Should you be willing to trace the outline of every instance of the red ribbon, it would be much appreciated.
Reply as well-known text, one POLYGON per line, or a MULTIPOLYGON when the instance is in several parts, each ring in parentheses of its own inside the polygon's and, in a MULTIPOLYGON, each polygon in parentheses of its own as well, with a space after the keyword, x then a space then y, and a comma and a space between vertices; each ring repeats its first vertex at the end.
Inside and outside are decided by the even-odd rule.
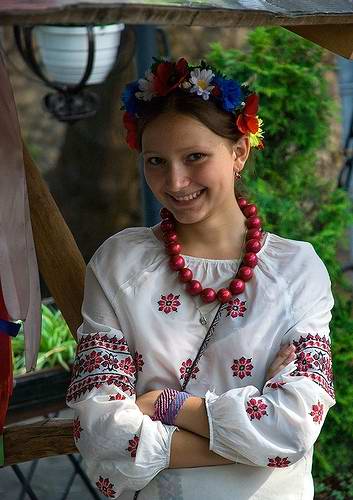
MULTIPOLYGON (((9 401, 13 391, 13 373, 12 358, 11 337, 5 332, 0 332, 0 433, 2 432, 5 422, 9 401)), ((9 321, 10 319, 5 305, 0 281, 0 319, 9 321)))

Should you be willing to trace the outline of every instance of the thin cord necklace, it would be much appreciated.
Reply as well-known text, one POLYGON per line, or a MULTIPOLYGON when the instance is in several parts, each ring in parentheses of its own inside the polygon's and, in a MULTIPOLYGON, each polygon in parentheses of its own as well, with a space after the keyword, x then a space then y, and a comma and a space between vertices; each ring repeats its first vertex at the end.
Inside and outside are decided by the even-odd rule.
MULTIPOLYGON (((218 300, 215 306, 210 310, 206 313, 203 313, 197 303, 197 297, 195 297, 191 295, 191 297, 197 310, 199 313, 199 321, 203 326, 207 326, 208 324, 211 313, 216 309, 219 304, 218 300), (207 314, 207 318, 205 314, 207 314)), ((241 255, 235 274, 237 273, 240 266, 240 264, 244 254, 244 250, 246 238, 246 233, 244 233, 244 236, 241 251, 241 255)))
POLYGON ((246 251, 238 268, 234 279, 231 280, 228 288, 222 288, 217 292, 211 287, 204 288, 200 282, 193 279, 193 273, 190 268, 185 267, 185 260, 181 254, 182 248, 175 230, 175 219, 172 213, 168 209, 164 207, 159 211, 162 219, 160 226, 163 236, 167 252, 170 256, 169 264, 171 269, 178 272, 180 281, 186 284, 186 290, 192 296, 200 295, 204 303, 210 303, 216 300, 223 304, 228 302, 232 299, 233 295, 238 295, 244 291, 245 287, 245 282, 249 281, 253 276, 253 269, 257 264, 258 260, 256 255, 260 250, 262 246, 261 241, 262 236, 261 221, 257 214, 257 208, 255 204, 251 204, 244 198, 237 198, 238 205, 246 218, 246 225, 248 229, 245 238, 246 242, 245 247, 246 251))

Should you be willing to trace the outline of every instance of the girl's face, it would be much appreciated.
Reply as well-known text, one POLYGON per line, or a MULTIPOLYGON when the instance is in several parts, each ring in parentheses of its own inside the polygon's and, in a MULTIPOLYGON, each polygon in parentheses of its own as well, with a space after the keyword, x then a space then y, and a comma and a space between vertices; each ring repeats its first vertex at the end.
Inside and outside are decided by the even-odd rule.
POLYGON ((142 153, 144 161, 144 172, 147 183, 158 200, 173 213, 178 222, 188 224, 199 222, 207 218, 217 216, 222 217, 237 205, 234 193, 234 172, 242 169, 249 153, 249 141, 247 137, 243 137, 235 143, 216 134, 196 119, 186 115, 171 113, 161 115, 146 126, 142 138, 142 153))

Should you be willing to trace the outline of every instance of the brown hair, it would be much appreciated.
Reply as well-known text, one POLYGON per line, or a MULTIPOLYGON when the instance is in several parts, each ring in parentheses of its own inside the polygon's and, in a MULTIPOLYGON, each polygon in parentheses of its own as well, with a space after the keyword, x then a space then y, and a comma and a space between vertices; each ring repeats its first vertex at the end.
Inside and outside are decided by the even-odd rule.
MULTIPOLYGON (((224 111, 215 101, 209 100, 205 101, 198 96, 186 93, 180 90, 177 90, 168 96, 164 97, 154 97, 152 101, 140 101, 139 110, 139 116, 137 119, 137 140, 140 150, 142 149, 142 136, 146 126, 159 116, 166 113, 176 113, 190 116, 198 120, 216 134, 220 136, 235 142, 243 135, 236 127, 234 114, 224 111)), ((237 181, 235 190, 236 196, 246 196, 247 192, 243 185, 239 185, 241 181, 237 181)))

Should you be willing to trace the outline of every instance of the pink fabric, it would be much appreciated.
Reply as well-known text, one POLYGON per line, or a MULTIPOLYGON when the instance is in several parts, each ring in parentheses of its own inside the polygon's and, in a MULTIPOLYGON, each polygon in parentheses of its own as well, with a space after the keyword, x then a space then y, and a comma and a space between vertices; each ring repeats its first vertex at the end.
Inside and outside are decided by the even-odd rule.
POLYGON ((11 320, 24 320, 26 365, 27 371, 35 368, 40 339, 41 323, 41 299, 38 269, 31 225, 27 190, 23 160, 21 136, 13 93, 5 65, 4 57, 0 50, 0 275, 6 307, 11 320))

